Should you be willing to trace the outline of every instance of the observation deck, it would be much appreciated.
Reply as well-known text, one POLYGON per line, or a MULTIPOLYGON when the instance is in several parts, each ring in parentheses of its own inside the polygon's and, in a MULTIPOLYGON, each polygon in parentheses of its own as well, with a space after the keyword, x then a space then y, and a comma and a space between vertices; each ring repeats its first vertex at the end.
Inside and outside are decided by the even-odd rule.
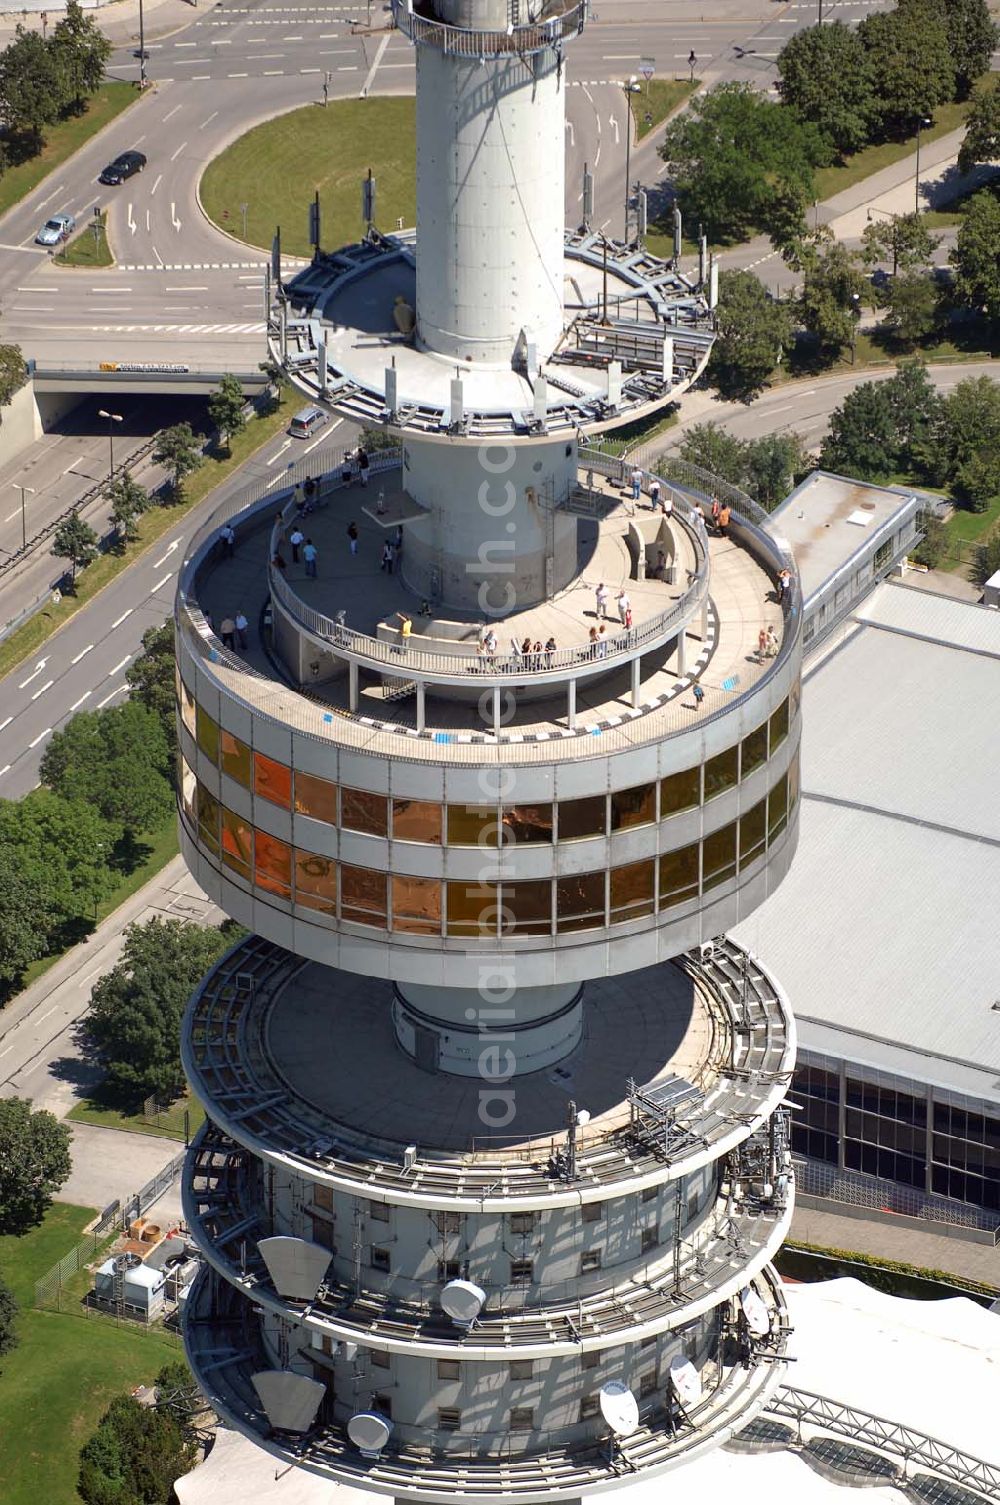
POLYGON ((768 1266, 749 1282, 769 1315, 769 1334, 740 1361, 716 1363, 713 1383, 698 1403, 669 1418, 661 1402, 647 1403, 640 1411, 640 1427, 611 1454, 605 1443, 591 1440, 576 1446, 550 1442, 544 1430, 523 1438, 524 1451, 514 1452, 507 1432, 477 1439, 493 1456, 449 1454, 447 1433, 429 1434, 426 1429, 396 1423, 388 1446, 378 1459, 365 1459, 350 1445, 341 1426, 329 1423, 294 1441, 275 1433, 263 1413, 250 1376, 269 1365, 251 1300, 207 1267, 194 1282, 185 1310, 184 1333, 188 1356, 200 1385, 220 1415, 286 1463, 304 1467, 334 1481, 422 1501, 437 1502, 446 1497, 523 1502, 579 1497, 691 1460, 730 1437, 765 1406, 781 1380, 790 1329, 780 1279, 768 1266))
POLYGON ((519 0, 510 7, 511 23, 503 30, 473 28, 448 24, 435 16, 432 5, 423 0, 391 0, 392 19, 397 29, 419 46, 427 46, 451 55, 479 60, 527 56, 544 49, 559 47, 564 40, 582 34, 589 9, 589 0, 548 0, 543 4, 532 7, 524 0, 523 9, 526 17, 530 8, 535 12, 532 19, 520 20, 522 6, 519 0))
POLYGON ((539 1072, 518 1082, 518 1135, 476 1137, 479 1080, 438 1075, 430 1092, 427 1074, 393 1045, 389 986, 304 964, 293 955, 254 937, 241 943, 209 973, 188 1009, 181 1038, 185 1072, 221 1132, 261 1157, 292 1168, 317 1182, 403 1205, 481 1212, 575 1206, 674 1181, 733 1150, 768 1121, 787 1092, 795 1057, 794 1024, 786 1003, 765 971, 730 942, 720 943, 712 960, 689 956, 626 981, 588 984, 588 1033, 574 1057, 573 1088, 594 1114, 576 1144, 576 1175, 570 1182, 552 1169, 565 1135, 566 1092, 558 1077, 539 1072), (648 1117, 628 1081, 639 1081, 645 1091, 679 1079, 695 1089, 686 1105, 660 1123, 648 1117), (334 1032, 351 1046, 330 1056, 321 1046, 334 1032))
POLYGON ((715 318, 702 289, 665 262, 639 247, 621 245, 589 230, 566 232, 562 272, 563 331, 553 351, 527 352, 505 368, 496 365, 462 368, 416 346, 412 335, 400 333, 393 314, 397 304, 412 309, 416 298, 416 244, 413 232, 373 233, 366 241, 323 254, 286 284, 272 310, 267 336, 272 354, 302 393, 361 424, 381 424, 428 440, 458 435, 474 440, 575 435, 634 421, 680 395, 705 368, 714 338, 715 318))

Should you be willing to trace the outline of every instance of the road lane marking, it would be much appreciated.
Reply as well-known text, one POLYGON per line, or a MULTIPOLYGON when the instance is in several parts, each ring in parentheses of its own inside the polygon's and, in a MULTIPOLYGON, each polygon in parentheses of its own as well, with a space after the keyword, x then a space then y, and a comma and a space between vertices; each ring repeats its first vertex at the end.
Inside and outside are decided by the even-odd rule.
POLYGON ((32 694, 31 699, 33 703, 36 700, 50 688, 54 685, 54 680, 50 680, 32 694))
POLYGON ((71 661, 71 665, 76 665, 88 652, 92 651, 94 644, 90 644, 80 651, 71 661))
POLYGON ((13 716, 8 716, 0 725, 0 731, 4 730, 13 720, 13 716))
POLYGON ((306 446, 304 453, 307 454, 318 445, 328 438, 343 422, 343 418, 339 418, 331 425, 324 430, 316 439, 306 446))
POLYGON ((78 707, 82 705, 86 699, 90 698, 93 691, 89 690, 84 694, 70 707, 71 711, 75 711, 78 707))
POLYGON ((291 445, 291 438, 285 440, 281 447, 266 463, 273 466, 278 460, 291 445))
POLYGON ((214 111, 211 115, 204 120, 199 127, 199 129, 203 129, 215 119, 218 115, 219 111, 214 111))
POLYGON ((171 162, 175 161, 178 156, 184 151, 188 143, 186 140, 175 150, 170 159, 171 162))
POLYGON ((128 654, 116 665, 107 673, 106 677, 112 677, 122 670, 129 662, 132 656, 131 654, 128 654))
POLYGON ((121 692, 128 687, 124 685, 120 685, 102 700, 97 703, 97 709, 102 709, 121 692))
POLYGON ((150 595, 157 591, 172 578, 174 572, 171 571, 164 575, 162 579, 150 588, 150 595))
MULTIPOLYGON (((165 123, 171 119, 173 115, 174 115, 184 108, 182 104, 178 104, 167 114, 163 118, 163 123, 165 123)), ((197 45, 193 43, 187 45, 197 45)), ((182 46, 186 44, 178 44, 182 46)))
POLYGON ((51 734, 53 728, 47 728, 28 744, 28 749, 33 749, 46 737, 51 734))
POLYGON ((360 97, 366 97, 385 52, 389 42, 389 34, 385 34, 382 38, 376 51, 375 57, 360 91, 360 97))
POLYGON ((176 538, 168 547, 165 553, 154 563, 153 568, 156 569, 161 567, 175 550, 180 546, 180 540, 176 538))
POLYGON ((151 189, 151 196, 155 195, 155 193, 162 179, 162 174, 157 176, 157 177, 151 189))
POLYGON ((25 681, 19 683, 18 688, 23 689, 35 679, 44 669, 48 661, 47 657, 38 662, 34 671, 25 681))
POLYGON ((108 630, 114 630, 119 626, 132 614, 133 608, 129 608, 111 624, 111 628, 108 630))

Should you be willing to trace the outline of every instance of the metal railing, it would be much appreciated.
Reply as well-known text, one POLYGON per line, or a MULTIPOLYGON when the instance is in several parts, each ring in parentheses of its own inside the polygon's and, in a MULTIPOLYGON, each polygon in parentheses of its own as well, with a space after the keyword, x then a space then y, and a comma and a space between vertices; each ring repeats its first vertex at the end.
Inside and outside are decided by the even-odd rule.
POLYGON ((847 1438, 854 1444, 869 1446, 880 1454, 899 1458, 907 1466, 918 1465, 939 1477, 948 1479, 992 1502, 1000 1498, 1000 1468, 902 1424, 814 1393, 789 1387, 780 1387, 765 1409, 766 1414, 789 1419, 797 1425, 800 1443, 803 1424, 847 1438))
POLYGON ((446 54, 464 56, 480 59, 511 55, 522 55, 555 46, 563 39, 582 33, 587 14, 588 0, 583 0, 544 21, 512 26, 506 31, 483 31, 451 26, 444 22, 415 13, 411 0, 392 0, 392 15, 396 27, 416 44, 433 46, 446 54))

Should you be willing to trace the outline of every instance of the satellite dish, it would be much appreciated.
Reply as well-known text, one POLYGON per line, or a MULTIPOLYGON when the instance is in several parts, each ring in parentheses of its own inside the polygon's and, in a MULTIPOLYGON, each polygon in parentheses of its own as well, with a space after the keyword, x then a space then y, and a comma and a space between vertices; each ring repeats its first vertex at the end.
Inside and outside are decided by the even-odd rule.
POLYGON ((703 1386, 700 1375, 688 1358, 681 1354, 673 1357, 669 1365, 670 1378, 677 1397, 685 1405, 694 1405, 701 1399, 703 1386))
POLYGON ((629 1437, 639 1426, 639 1413, 637 1401, 630 1389, 621 1381, 614 1380, 604 1384, 599 1393, 599 1403, 602 1414, 612 1432, 618 1437, 629 1437))
POLYGON ((478 1286, 466 1280, 456 1279, 448 1283, 442 1290, 440 1299, 442 1308, 456 1326, 468 1328, 478 1316, 486 1300, 486 1293, 478 1286))
POLYGON ((365 1458, 378 1458, 387 1443, 392 1431, 391 1423, 378 1412, 370 1411, 353 1414, 347 1424, 348 1438, 365 1458))
POLYGON ((577 1112, 576 1119, 576 1123, 578 1127, 585 1127, 591 1120, 591 1114, 589 1110, 585 1109, 581 1109, 577 1112))
POLYGON ((740 1303, 750 1331, 758 1336, 767 1336, 770 1331, 770 1316, 766 1306, 757 1292, 752 1287, 746 1286, 740 1293, 740 1303))

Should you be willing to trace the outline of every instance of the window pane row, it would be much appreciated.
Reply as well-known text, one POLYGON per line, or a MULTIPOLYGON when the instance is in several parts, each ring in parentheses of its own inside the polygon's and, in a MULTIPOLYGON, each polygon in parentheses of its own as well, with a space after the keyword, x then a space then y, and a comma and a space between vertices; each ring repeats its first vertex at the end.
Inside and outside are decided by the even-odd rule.
POLYGON ((787 775, 771 790, 770 803, 781 819, 768 821, 769 800, 761 800, 739 819, 704 839, 668 853, 603 870, 549 879, 479 883, 395 875, 343 863, 292 845, 257 828, 216 799, 201 783, 195 786, 189 767, 182 761, 183 812, 197 826, 200 844, 232 871, 270 894, 351 922, 404 933, 489 938, 573 932, 623 923, 677 906, 722 883, 757 860, 766 849, 768 834, 784 828, 787 816, 787 775))
MULTIPOLYGON (((251 748, 193 704, 181 682, 181 717, 207 758, 245 788, 279 806, 333 825, 379 837, 428 843, 493 848, 501 845, 540 844, 603 836, 613 832, 652 824, 707 801, 735 786, 765 762, 788 733, 788 701, 741 742, 700 765, 647 784, 605 795, 531 804, 457 805, 395 798, 342 786, 316 775, 295 771, 251 748)), ((783 809, 772 812, 770 835, 777 835, 787 816, 789 791, 786 785, 783 809)))

